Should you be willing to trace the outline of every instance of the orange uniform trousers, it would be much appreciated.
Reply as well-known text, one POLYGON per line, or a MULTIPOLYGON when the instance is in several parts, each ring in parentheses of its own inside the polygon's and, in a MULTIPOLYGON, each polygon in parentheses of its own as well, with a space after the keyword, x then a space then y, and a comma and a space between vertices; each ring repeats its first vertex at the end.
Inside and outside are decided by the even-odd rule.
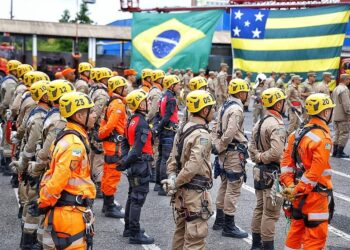
MULTIPOLYGON (((103 173, 101 185, 101 191, 102 191, 104 195, 109 196, 113 195, 117 192, 117 188, 120 182, 122 174, 122 172, 116 170, 117 163, 107 163, 106 160, 103 166, 103 173)), ((107 150, 104 147, 105 156, 111 156, 115 155, 115 151, 107 150)))

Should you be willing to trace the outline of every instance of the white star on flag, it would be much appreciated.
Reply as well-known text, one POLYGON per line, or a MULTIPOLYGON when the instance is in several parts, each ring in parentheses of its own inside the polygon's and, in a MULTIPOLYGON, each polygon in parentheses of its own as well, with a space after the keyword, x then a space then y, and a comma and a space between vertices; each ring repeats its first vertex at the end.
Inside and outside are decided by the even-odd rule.
POLYGON ((247 27, 251 26, 250 25, 250 24, 249 20, 248 20, 244 22, 244 26, 247 27))
POLYGON ((259 13, 257 14, 255 14, 256 19, 254 20, 257 21, 259 20, 262 21, 262 17, 264 17, 264 16, 259 10, 259 13))
POLYGON ((235 16, 235 19, 241 19, 241 18, 243 15, 242 11, 241 13, 240 10, 236 11, 238 12, 234 12, 235 16))
POLYGON ((259 38, 261 31, 257 30, 259 29, 257 27, 256 29, 252 31, 253 35, 253 38, 259 38))
POLYGON ((241 31, 242 30, 238 29, 237 25, 234 30, 233 28, 234 36, 238 36, 239 37, 241 31))

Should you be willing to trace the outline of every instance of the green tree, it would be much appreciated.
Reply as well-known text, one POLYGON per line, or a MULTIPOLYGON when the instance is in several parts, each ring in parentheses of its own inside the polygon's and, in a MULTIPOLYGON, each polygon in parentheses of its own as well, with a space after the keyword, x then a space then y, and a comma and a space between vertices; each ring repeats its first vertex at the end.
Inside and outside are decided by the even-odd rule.
POLYGON ((77 22, 83 24, 91 24, 95 22, 89 17, 89 10, 86 3, 81 3, 80 7, 80 11, 77 13, 76 17, 72 22, 76 23, 77 22))
POLYGON ((66 23, 70 22, 70 13, 68 9, 65 9, 62 15, 60 20, 58 21, 61 23, 66 23))

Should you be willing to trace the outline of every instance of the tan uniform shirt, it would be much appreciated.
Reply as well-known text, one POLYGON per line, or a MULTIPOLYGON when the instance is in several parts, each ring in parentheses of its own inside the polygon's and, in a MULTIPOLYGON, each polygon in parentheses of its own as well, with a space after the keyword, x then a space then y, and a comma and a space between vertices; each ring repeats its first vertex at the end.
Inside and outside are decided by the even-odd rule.
POLYGON ((148 103, 150 104, 150 108, 148 113, 147 115, 147 119, 150 123, 159 111, 159 104, 158 104, 162 96, 162 92, 159 88, 155 87, 152 87, 148 95, 148 103))
POLYGON ((192 78, 193 77, 187 74, 185 74, 183 78, 183 83, 184 91, 185 93, 189 93, 190 92, 189 85, 188 85, 190 81, 192 78))
POLYGON ((218 84, 216 85, 215 92, 215 96, 217 99, 225 101, 227 98, 227 90, 228 86, 227 81, 227 73, 223 71, 220 71, 217 77, 218 81, 218 84))
POLYGON ((0 97, 1 99, 0 114, 3 114, 9 107, 13 99, 13 97, 15 90, 17 86, 17 82, 15 77, 14 76, 10 78, 9 78, 2 82, 1 86, 0 97))
POLYGON ((11 102, 10 109, 14 117, 18 115, 19 114, 20 106, 22 101, 22 97, 25 92, 27 91, 27 87, 23 84, 18 84, 16 88, 14 93, 13 98, 11 102))
POLYGON ((341 83, 334 89, 334 90, 332 94, 332 98, 336 105, 334 108, 333 115, 333 120, 336 121, 350 121, 350 95, 348 87, 341 83))
MULTIPOLYGON (((219 153, 219 159, 222 164, 226 156, 226 152, 228 145, 234 142, 238 142, 247 145, 248 141, 244 135, 244 126, 243 128, 244 120, 243 105, 240 99, 230 96, 226 101, 234 101, 238 104, 233 104, 226 109, 220 121, 220 117, 218 117, 218 122, 214 126, 211 136, 212 136, 213 144, 216 148, 219 153), (222 131, 220 131, 220 125, 222 122, 222 131), (222 135, 219 134, 222 133, 222 135)), ((221 107, 217 113, 220 114, 223 107, 221 107)))
POLYGON ((322 81, 322 82, 317 83, 315 87, 317 93, 323 93, 329 95, 330 95, 330 92, 328 84, 326 82, 322 81))
POLYGON ((276 86, 276 83, 274 78, 270 77, 266 79, 266 84, 267 88, 272 88, 276 86))
MULTIPOLYGON (((97 83, 98 88, 95 90, 90 92, 91 98, 95 105, 94 105, 93 109, 96 114, 96 120, 95 124, 101 125, 100 124, 102 119, 104 118, 106 105, 110 98, 108 94, 107 88, 104 84, 100 83, 97 83)), ((91 140, 91 144, 98 149, 98 150, 103 151, 103 149, 102 142, 98 142, 94 140, 91 140)))
POLYGON ((89 84, 85 81, 82 79, 78 79, 75 83, 75 87, 77 92, 81 92, 87 94, 89 93, 89 84))
POLYGON ((51 145, 54 141, 59 133, 65 128, 66 124, 66 119, 60 116, 59 112, 54 112, 56 113, 52 113, 49 117, 47 117, 43 124, 42 137, 42 145, 41 149, 37 152, 36 157, 35 169, 34 171, 41 174, 45 170, 49 167, 50 157, 50 149, 51 145))
POLYGON ((249 149, 250 156, 253 162, 258 163, 263 162, 264 164, 268 164, 274 162, 279 163, 283 152, 287 134, 283 120, 280 114, 274 111, 267 110, 267 115, 270 115, 271 117, 265 119, 261 126, 260 133, 260 138, 257 138, 259 123, 256 123, 253 129, 252 136, 249 142, 248 151, 249 149))
POLYGON ((218 79, 216 77, 214 78, 208 78, 207 83, 208 81, 208 88, 210 93, 214 95, 212 96, 215 96, 215 89, 218 83, 218 79))
POLYGON ((302 100, 298 86, 292 84, 288 86, 287 93, 286 92, 287 97, 286 100, 288 107, 292 107, 296 108, 299 112, 302 112, 302 100), (300 103, 300 105, 299 106, 293 105, 293 102, 300 103))
POLYGON ((128 93, 130 93, 134 90, 133 83, 129 81, 128 81, 127 85, 127 89, 128 93))
POLYGON ((254 100, 254 107, 256 108, 260 108, 262 109, 263 107, 261 97, 262 92, 267 89, 265 84, 261 86, 257 86, 257 87, 253 89, 253 93, 252 97, 254 100))
POLYGON ((19 113, 16 121, 17 129, 17 138, 21 140, 23 137, 26 130, 27 123, 28 117, 30 113, 37 105, 37 103, 33 100, 29 91, 27 92, 25 92, 22 96, 19 113))
POLYGON ((280 88, 280 89, 284 90, 285 86, 284 88, 285 84, 282 78, 279 78, 276 83, 276 87, 280 88))
POLYGON ((24 146, 22 153, 22 157, 24 161, 29 162, 39 149, 40 144, 42 140, 43 121, 46 115, 46 113, 42 112, 37 112, 37 113, 30 116, 25 123, 26 125, 26 130, 24 139, 26 143, 24 146))
MULTIPOLYGON (((184 141, 184 143, 180 161, 182 165, 182 169, 178 173, 175 186, 180 187, 185 184, 190 182, 195 175, 198 175, 206 177, 212 180, 212 171, 210 158, 211 154, 211 137, 207 130, 203 129, 197 129, 190 134, 184 141)), ((180 188, 175 195, 175 206, 177 210, 182 210, 182 205, 192 212, 200 212, 202 208, 201 202, 203 194, 195 190, 191 190, 183 188, 180 188), (180 204, 182 200, 184 204, 180 204)), ((169 162, 168 160, 167 169, 167 174, 178 172, 176 160, 173 156, 169 162)), ((200 123, 196 117, 191 117, 189 122, 184 126, 184 131, 195 125, 200 123)), ((209 211, 212 211, 211 205, 212 203, 211 197, 209 192, 205 190, 205 197, 207 198, 209 206, 209 211)), ((177 149, 175 142, 172 150, 176 151, 175 155, 177 155, 177 149)), ((174 141, 178 141, 177 136, 174 141)))

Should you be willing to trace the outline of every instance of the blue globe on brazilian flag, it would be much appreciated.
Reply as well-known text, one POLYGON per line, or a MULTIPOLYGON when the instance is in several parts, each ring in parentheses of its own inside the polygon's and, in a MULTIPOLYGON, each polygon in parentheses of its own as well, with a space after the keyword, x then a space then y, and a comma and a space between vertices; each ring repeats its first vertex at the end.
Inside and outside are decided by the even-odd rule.
POLYGON ((222 10, 216 10, 212 11, 191 12, 183 13, 166 13, 162 14, 150 13, 137 13, 133 14, 132 38, 132 50, 131 67, 135 69, 139 72, 144 68, 156 68, 165 70, 170 67, 177 68, 184 68, 191 67, 195 72, 202 68, 206 68, 208 61, 208 57, 210 52, 213 34, 218 20, 222 14, 222 10))

